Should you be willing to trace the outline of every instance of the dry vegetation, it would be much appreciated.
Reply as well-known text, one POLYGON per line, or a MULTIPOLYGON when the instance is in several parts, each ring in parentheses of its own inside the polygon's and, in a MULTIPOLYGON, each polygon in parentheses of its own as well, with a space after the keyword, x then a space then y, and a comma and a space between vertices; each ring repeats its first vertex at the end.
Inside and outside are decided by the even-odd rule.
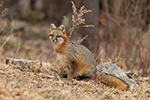
POLYGON ((61 99, 68 100, 95 100, 99 100, 103 99, 110 100, 108 99, 118 100, 135 99, 144 100, 142 99, 148 100, 150 97, 148 92, 149 90, 149 83, 147 82, 142 82, 139 84, 143 87, 142 88, 136 91, 122 91, 115 89, 107 87, 100 83, 96 83, 94 80, 88 79, 79 80, 77 83, 70 83, 66 80, 68 79, 60 78, 54 73, 54 72, 49 69, 49 67, 41 68, 35 67, 35 66, 31 64, 28 66, 24 66, 23 70, 22 71, 18 69, 15 65, 6 65, 2 63, 1 62, 0 69, 0 73, 1 77, 0 78, 0 99, 3 100, 48 100, 46 99, 55 100, 63 100, 61 99))
MULTIPOLYGON (((26 40, 22 34, 24 34, 20 31, 14 32, 13 28, 9 28, 11 22, 6 19, 5 16, 7 9, 2 11, 0 19, 0 100, 61 100, 105 100, 103 99, 110 100, 132 100, 136 99, 141 100, 146 100, 150 99, 150 81, 145 81, 136 79, 141 87, 139 90, 133 91, 121 91, 116 89, 110 88, 100 83, 95 82, 94 80, 88 79, 79 80, 77 83, 68 82, 66 78, 60 78, 58 74, 48 66, 42 67, 31 63, 26 65, 21 68, 19 66, 11 65, 12 64, 6 65, 4 60, 8 57, 28 59, 43 61, 53 61, 54 56, 52 47, 48 39, 45 39, 46 35, 41 35, 45 38, 43 40, 39 38, 26 40)), ((143 31, 144 25, 138 25, 136 24, 141 23, 146 19, 136 20, 135 17, 136 13, 139 13, 138 7, 143 4, 138 2, 135 9, 135 5, 130 6, 130 2, 126 2, 127 8, 123 11, 119 11, 123 8, 117 3, 113 2, 116 7, 121 7, 113 9, 113 13, 110 14, 107 11, 103 13, 110 20, 104 25, 108 25, 108 27, 104 26, 103 31, 104 32, 100 31, 101 40, 100 43, 100 47, 98 47, 98 55, 97 60, 102 62, 101 58, 105 59, 110 58, 114 61, 116 57, 125 59, 125 64, 129 70, 136 71, 142 74, 147 77, 149 77, 150 69, 150 49, 148 44, 150 36, 150 26, 147 26, 147 30, 143 31), (132 10, 129 10, 128 6, 135 12, 132 16, 132 10), (115 14, 114 12, 119 12, 115 14)), ((42 26, 31 26, 34 30, 40 29, 38 28, 42 26)), ((48 29, 45 33, 48 33, 48 29)))
POLYGON ((99 19, 100 23, 104 26, 100 30, 100 38, 101 36, 100 44, 97 50, 99 52, 100 58, 106 59, 109 58, 113 60, 117 58, 121 58, 124 59, 124 60, 127 65, 127 69, 132 71, 135 72, 135 70, 140 73, 144 76, 148 76, 150 73, 150 46, 149 47, 150 41, 149 43, 150 35, 150 28, 149 19, 150 21, 149 15, 150 9, 149 4, 150 6, 150 2, 146 0, 140 1, 142 0, 137 0, 137 2, 119 0, 111 1, 112 5, 110 6, 109 7, 108 3, 104 0, 103 8, 104 10, 101 15, 99 19))

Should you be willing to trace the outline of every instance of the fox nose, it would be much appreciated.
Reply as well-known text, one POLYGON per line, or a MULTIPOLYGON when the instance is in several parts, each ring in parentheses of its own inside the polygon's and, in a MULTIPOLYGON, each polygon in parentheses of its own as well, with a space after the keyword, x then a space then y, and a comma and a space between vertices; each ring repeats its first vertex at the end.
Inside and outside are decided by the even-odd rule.
POLYGON ((54 42, 55 42, 58 40, 56 39, 51 40, 54 42))
POLYGON ((54 38, 52 41, 55 42, 54 38))

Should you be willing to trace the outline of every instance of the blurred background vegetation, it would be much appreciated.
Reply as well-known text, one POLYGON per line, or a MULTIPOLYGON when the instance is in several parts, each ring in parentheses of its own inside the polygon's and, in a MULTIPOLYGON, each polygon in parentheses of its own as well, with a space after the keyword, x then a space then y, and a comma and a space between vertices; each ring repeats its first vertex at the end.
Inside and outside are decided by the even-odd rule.
MULTIPOLYGON (((146 76, 150 75, 150 0, 73 0, 78 10, 83 4, 86 9, 90 9, 94 12, 83 15, 86 20, 86 24, 91 24, 95 26, 94 28, 80 28, 75 30, 73 35, 71 39, 74 41, 80 39, 86 35, 89 37, 84 40, 83 45, 87 46, 93 53, 98 63, 111 59, 111 61, 115 63, 119 63, 119 66, 124 68, 128 71, 140 73, 142 76, 146 76)), ((67 33, 69 33, 69 29, 63 17, 65 15, 71 24, 71 17, 72 13, 71 0, 0 0, 0 10, 1 14, 0 21, 0 61, 3 62, 8 57, 27 59, 36 59, 36 60, 52 62, 54 61, 55 55, 52 45, 48 39, 47 35, 49 31, 49 24, 53 23, 58 26, 62 24, 66 26, 67 33)))

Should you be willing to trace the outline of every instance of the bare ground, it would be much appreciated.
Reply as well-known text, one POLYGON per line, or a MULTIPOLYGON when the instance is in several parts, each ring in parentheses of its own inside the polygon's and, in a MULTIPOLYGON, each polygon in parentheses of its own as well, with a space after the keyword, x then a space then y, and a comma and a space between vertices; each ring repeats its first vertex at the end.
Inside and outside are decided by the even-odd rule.
POLYGON ((141 87, 139 90, 133 91, 122 91, 112 88, 110 88, 100 83, 98 83, 91 79, 88 79, 78 80, 78 82, 68 82, 66 78, 62 78, 56 73, 49 68, 49 66, 41 68, 38 66, 32 64, 23 67, 22 70, 18 69, 18 66, 17 66, 10 64, 6 65, 3 61, 1 64, 0 62, 0 99, 3 100, 104 100, 102 99, 111 100, 132 100, 136 99, 141 100, 149 100, 150 98, 150 93, 149 95, 150 89, 150 81, 140 81, 139 83, 141 87))

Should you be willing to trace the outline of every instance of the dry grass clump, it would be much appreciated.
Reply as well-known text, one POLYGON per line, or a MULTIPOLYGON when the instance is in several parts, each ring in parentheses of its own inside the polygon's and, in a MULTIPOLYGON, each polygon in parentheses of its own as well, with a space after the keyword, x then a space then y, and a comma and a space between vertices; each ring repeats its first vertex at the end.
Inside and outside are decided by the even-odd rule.
MULTIPOLYGON (((75 28, 86 27, 94 27, 94 25, 86 25, 85 23, 85 19, 82 18, 83 15, 87 13, 92 12, 92 10, 90 10, 85 9, 85 7, 84 6, 80 7, 79 12, 77 9, 73 1, 71 1, 72 5, 73 12, 72 19, 72 24, 70 27, 69 22, 66 17, 65 15, 64 17, 68 25, 70 30, 69 37, 70 39, 72 35, 72 34, 75 29, 75 28)), ((80 43, 89 36, 86 36, 81 40, 78 42, 80 43)))
POLYGON ((3 50, 3 48, 8 41, 9 39, 8 35, 6 38, 4 35, 6 32, 5 31, 8 26, 8 22, 9 23, 7 19, 2 19, 6 17, 5 16, 7 13, 8 9, 6 7, 5 9, 1 11, 0 18, 0 39, 1 37, 0 46, 0 53, 1 57, 0 55, 0 61, 5 58, 2 56, 3 50))
POLYGON ((8 9, 6 7, 3 11, 2 9, 1 16, 1 17, 5 17, 7 13, 8 9))
POLYGON ((137 2, 131 1, 116 0, 114 1, 103 1, 103 5, 104 9, 103 8, 102 14, 103 18, 101 19, 105 18, 105 25, 101 26, 100 33, 100 43, 98 49, 98 51, 102 52, 98 60, 100 61, 101 58, 105 59, 110 58, 110 59, 114 59, 119 57, 124 59, 127 66, 127 70, 131 70, 132 72, 137 71, 143 76, 147 76, 150 75, 150 66, 149 68, 150 62, 149 63, 150 57, 150 50, 149 46, 150 42, 149 43, 150 35, 150 28, 149 13, 150 9, 149 6, 150 2, 147 0, 142 1, 138 0, 137 2))
POLYGON ((7 28, 5 27, 8 27, 8 22, 5 17, 8 11, 8 10, 9 9, 5 8, 1 11, 0 18, 0 33, 5 32, 3 31, 7 28), (5 18, 5 19, 4 20, 4 18, 5 18))

